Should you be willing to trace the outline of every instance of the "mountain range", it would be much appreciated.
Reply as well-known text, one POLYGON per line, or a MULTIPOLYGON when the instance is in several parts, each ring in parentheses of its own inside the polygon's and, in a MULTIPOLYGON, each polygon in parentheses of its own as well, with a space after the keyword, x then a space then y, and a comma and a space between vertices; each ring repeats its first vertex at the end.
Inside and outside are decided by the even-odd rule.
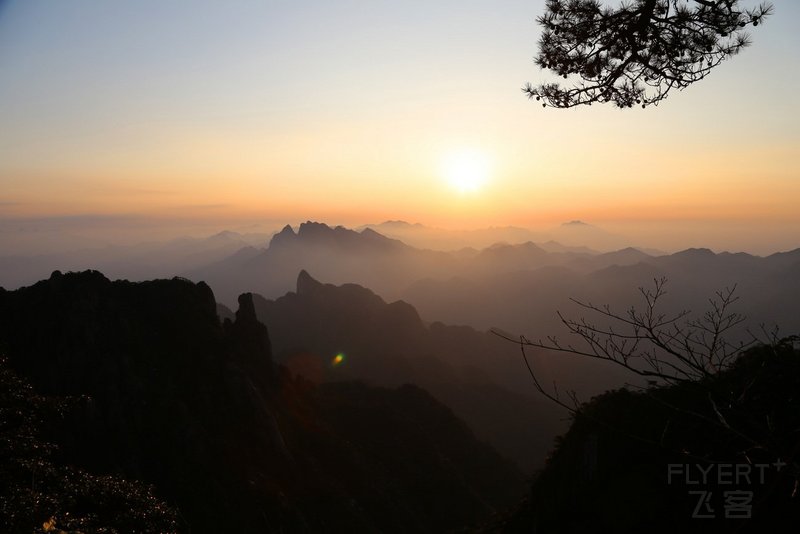
MULTIPOLYGON (((274 237, 268 248, 232 257, 189 274, 188 278, 207 281, 223 303, 231 301, 232 296, 247 289, 273 301, 295 288, 297 273, 306 270, 325 282, 341 285, 355 284, 368 288, 388 302, 400 300, 414 307, 424 325, 436 322, 468 326, 479 331, 497 330, 516 340, 521 334, 531 339, 568 335, 559 316, 578 319, 592 314, 572 299, 626 314, 632 307, 641 310, 645 303, 639 288, 653 288, 654 280, 667 279, 666 294, 660 301, 660 312, 668 314, 689 310, 688 320, 700 318, 709 308, 716 292, 736 287, 732 311, 745 315, 746 320, 726 333, 730 342, 749 341, 754 336, 766 341, 775 325, 784 334, 800 331, 800 316, 796 312, 796 301, 800 291, 800 249, 762 257, 741 253, 715 253, 707 249, 689 249, 669 255, 654 256, 633 247, 602 253, 551 248, 531 242, 516 244, 497 244, 480 250, 467 249, 451 253, 419 249, 364 228, 361 232, 312 222, 302 224, 296 231, 289 226, 274 237)), ((546 382, 578 391, 585 399, 624 383, 627 378, 621 370, 583 359, 534 350, 527 353, 546 382)), ((531 385, 522 367, 495 383, 521 394, 529 393, 531 385)))
POLYGON ((567 222, 549 230, 535 231, 514 226, 494 227, 472 230, 448 230, 430 227, 417 223, 412 224, 401 220, 394 220, 381 223, 364 225, 355 230, 362 230, 368 228, 387 236, 401 240, 410 245, 420 248, 454 251, 464 248, 484 248, 497 243, 520 243, 531 241, 550 245, 555 251, 571 250, 578 252, 594 252, 585 246, 591 242, 593 248, 604 251, 614 250, 631 245, 629 239, 606 231, 594 225, 577 220, 567 222))
POLYGON ((352 284, 336 286, 319 282, 302 270, 298 277, 296 290, 274 300, 253 295, 256 316, 264 323, 271 325, 273 348, 277 361, 287 366, 295 376, 302 376, 316 383, 356 380, 379 386, 390 387, 411 383, 421 386, 449 407, 472 428, 478 438, 485 440, 529 473, 540 467, 552 444, 553 437, 564 429, 562 414, 535 394, 529 377, 520 373, 523 367, 517 347, 493 334, 477 331, 469 327, 450 326, 437 322, 425 324, 411 305, 401 301, 388 303, 368 289, 352 284))
POLYGON ((245 249, 219 262, 185 273, 186 278, 208 281, 221 303, 230 303, 243 291, 254 291, 268 298, 277 298, 294 288, 297 273, 304 269, 333 284, 355 283, 371 289, 387 300, 403 300, 413 305, 425 321, 441 321, 451 324, 465 324, 484 330, 494 327, 529 335, 550 333, 559 326, 555 310, 572 311, 571 298, 609 304, 623 310, 639 303, 638 287, 651 285, 654 278, 668 278, 670 298, 676 305, 701 312, 715 292, 736 285, 741 304, 754 325, 777 323, 788 331, 800 329, 791 298, 800 288, 800 249, 762 257, 741 253, 715 253, 707 249, 688 249, 674 254, 655 256, 631 247, 604 253, 526 242, 518 244, 498 243, 482 249, 466 249, 450 253, 416 248, 366 228, 362 232, 310 222, 301 224, 296 231, 288 226, 274 236, 266 249, 245 249))
MULTIPOLYGON (((467 248, 451 252, 420 249, 366 227, 359 231, 307 221, 295 229, 288 225, 272 236, 267 246, 245 244, 234 234, 225 234, 194 244, 206 251, 210 243, 223 242, 210 261, 178 272, 188 279, 207 282, 219 303, 232 307, 241 293, 252 292, 272 301, 295 289, 298 273, 305 270, 329 284, 359 284, 389 302, 401 300, 413 306, 424 324, 439 323, 469 326, 480 331, 497 329, 516 339, 520 334, 533 339, 565 334, 558 314, 578 318, 587 311, 572 300, 604 306, 621 313, 644 304, 639 289, 651 287, 654 279, 668 278, 662 311, 671 314, 688 308, 696 318, 707 310, 716 292, 736 286, 735 310, 747 316, 747 320, 729 333, 734 341, 747 339, 777 325, 783 333, 800 332, 800 316, 795 311, 795 297, 800 291, 800 249, 762 257, 741 253, 715 253, 707 249, 689 249, 672 254, 655 255, 632 247, 605 253, 548 242, 498 243, 479 249, 467 248)), ((561 383, 566 379, 577 389, 589 396, 619 384, 622 374, 588 363, 535 351, 529 354, 543 370, 548 380, 561 383)), ((514 383, 497 383, 521 394, 530 386, 518 373, 514 383)), ((380 226, 385 229, 427 230, 419 225, 395 221, 380 226)), ((575 220, 564 227, 584 231, 587 224, 575 220)), ((181 256, 176 251, 188 249, 175 246, 175 253, 163 252, 164 260, 181 256)))
MULTIPOLYGON (((56 451, 54 461, 94 474, 121 477, 117 493, 128 491, 127 479, 153 485, 156 496, 177 510, 178 530, 189 532, 409 532, 440 532, 479 522, 524 493, 523 475, 489 446, 477 440, 467 426, 427 392, 412 384, 388 389, 350 382, 315 384, 296 377, 274 362, 268 328, 257 320, 252 294, 241 294, 234 318, 220 321, 211 288, 182 279, 143 282, 111 281, 96 271, 63 274, 55 271, 50 278, 14 291, 0 290, 0 345, 10 368, 48 399, 69 399, 68 407, 45 420, 46 443, 56 451)), ((52 487, 38 489, 51 505, 38 510, 35 525, 18 523, 7 488, 31 487, 28 467, 32 449, 24 447, 4 456, 0 466, 8 476, 0 493, 0 516, 18 532, 29 532, 43 523, 56 530, 76 516, 94 517, 97 506, 107 512, 112 493, 93 492, 91 499, 51 498, 52 487)), ((93 524, 95 530, 118 531, 133 521, 122 513, 105 525, 93 524)), ((0 445, 18 441, 15 427, 6 421, 0 429, 0 445)))
MULTIPOLYGON (((545 465, 545 477, 533 487, 538 504, 515 515, 527 528, 550 520, 544 508, 549 483, 560 493, 558 461, 543 464, 555 436, 565 428, 564 414, 535 396, 525 363, 532 365, 541 381, 587 398, 630 381, 625 371, 588 359, 538 350, 526 351, 524 362, 514 338, 566 338, 561 317, 582 319, 605 328, 603 309, 623 317, 645 306, 642 290, 657 280, 667 280, 658 312, 671 315, 688 309, 687 322, 702 316, 715 298, 714 289, 736 288, 731 306, 749 317, 726 334, 733 343, 780 326, 783 334, 800 332, 796 303, 800 292, 800 249, 766 256, 691 249, 667 255, 628 247, 606 253, 552 242, 498 243, 448 252, 418 248, 367 227, 359 231, 310 222, 276 232, 265 248, 233 234, 142 249, 143 270, 154 269, 149 254, 163 255, 158 270, 179 269, 185 277, 144 282, 112 281, 96 271, 61 274, 12 291, 0 289, 0 376, 13 392, 1 413, 15 415, 51 402, 68 408, 37 418, 43 441, 35 461, 47 466, 50 482, 70 472, 87 481, 80 508, 69 485, 57 484, 30 497, 51 505, 34 510, 38 521, 67 526, 66 513, 114 522, 107 495, 147 510, 148 522, 178 522, 180 531, 337 531, 438 532, 482 523, 524 493, 524 475, 545 465), (32 384, 32 395, 15 377, 32 384)), ((6 488, 22 488, 35 469, 20 444, 30 432, 6 425, 0 443, 10 444, 0 468, 15 477, 6 488)), ((572 425, 580 437, 556 442, 555 456, 573 458, 591 437, 572 425)), ((17 490, 0 491, 0 515, 11 509, 17 490)), ((385 226, 417 231, 413 225, 395 221, 385 226)), ((18 272, 30 277, 36 270, 22 262, 18 272)), ((584 224, 577 221, 566 226, 582 232, 584 224)), ((128 514, 124 525, 142 525, 128 514)), ((118 269, 138 268, 133 260, 118 269)))

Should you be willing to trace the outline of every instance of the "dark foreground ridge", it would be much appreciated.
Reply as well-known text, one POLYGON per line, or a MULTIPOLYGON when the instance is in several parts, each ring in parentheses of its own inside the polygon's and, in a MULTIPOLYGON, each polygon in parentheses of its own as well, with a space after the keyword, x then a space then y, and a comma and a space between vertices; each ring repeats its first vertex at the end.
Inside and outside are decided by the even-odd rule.
MULTIPOLYGON (((14 397, 21 408, 3 411, 2 440, 7 444, 19 438, 19 424, 7 414, 39 409, 25 399, 66 399, 65 408, 43 416, 35 431, 39 443, 56 445, 45 459, 58 470, 80 473, 116 484, 116 493, 88 490, 82 498, 58 493, 44 506, 23 510, 13 507, 18 491, 32 482, 13 479, 0 490, 0 522, 14 532, 30 532, 52 519, 54 528, 69 528, 71 517, 93 517, 89 531, 160 531, 173 524, 179 532, 439 532, 481 522, 498 508, 516 500, 523 482, 519 473, 488 446, 477 441, 463 422, 423 390, 410 384, 391 390, 352 383, 316 385, 290 378, 284 368, 274 365, 267 327, 257 321, 251 295, 242 295, 234 321, 219 322, 214 296, 207 285, 179 279, 134 283, 108 280, 99 272, 89 272, 51 275, 51 279, 11 292, 0 289, 0 347, 9 364, 2 377, 16 382, 15 373, 34 386, 14 397), (140 504, 141 514, 109 514, 108 495, 115 495, 119 509, 140 504)), ((16 447, 0 463, 4 476, 28 477, 26 447, 16 447)), ((57 492, 55 486, 32 488, 44 495, 57 492)), ((13 399, 3 397, 4 409, 13 399)))
POLYGON ((582 407, 532 487, 528 500, 513 514, 484 531, 488 532, 548 532, 569 533, 602 532, 628 533, 653 532, 741 533, 796 532, 800 519, 800 461, 800 355, 796 338, 787 338, 778 344, 750 349, 739 358, 731 368, 706 381, 635 391, 623 389, 605 393, 582 407))

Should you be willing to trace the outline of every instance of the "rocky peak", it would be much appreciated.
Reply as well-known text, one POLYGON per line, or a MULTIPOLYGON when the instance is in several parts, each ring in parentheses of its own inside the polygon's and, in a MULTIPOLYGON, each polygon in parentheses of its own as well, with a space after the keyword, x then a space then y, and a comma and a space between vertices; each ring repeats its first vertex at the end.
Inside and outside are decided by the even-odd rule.
POLYGON ((365 229, 360 232, 341 226, 332 227, 324 223, 309 221, 300 224, 296 234, 288 224, 281 232, 274 235, 270 243, 270 248, 279 248, 286 245, 301 247, 310 246, 315 247, 319 246, 357 252, 372 252, 389 250, 405 247, 401 242, 387 237, 371 229, 365 229))
POLYGON ((323 284, 315 279, 305 270, 301 270, 297 278, 296 293, 299 295, 305 296, 316 292, 323 284))
POLYGON ((253 303, 253 297, 252 293, 243 293, 238 298, 239 309, 236 312, 236 322, 249 323, 257 322, 254 304, 253 303))
POLYGON ((301 224, 296 235, 302 239, 311 239, 329 237, 334 231, 327 224, 309 221, 301 224))
POLYGON ((269 249, 275 246, 278 247, 285 244, 291 243, 296 237, 295 233, 291 226, 287 224, 282 230, 274 235, 271 239, 269 245, 269 249))
POLYGON ((678 252, 674 254, 676 256, 707 257, 716 256, 710 249, 706 248, 690 248, 685 250, 678 252))
POLYGON ((236 319, 234 323, 226 323, 226 328, 230 337, 232 359, 252 372, 254 380, 263 384, 270 382, 275 375, 273 369, 271 343, 266 326, 257 320, 252 293, 244 293, 238 297, 239 308, 236 312, 236 319))

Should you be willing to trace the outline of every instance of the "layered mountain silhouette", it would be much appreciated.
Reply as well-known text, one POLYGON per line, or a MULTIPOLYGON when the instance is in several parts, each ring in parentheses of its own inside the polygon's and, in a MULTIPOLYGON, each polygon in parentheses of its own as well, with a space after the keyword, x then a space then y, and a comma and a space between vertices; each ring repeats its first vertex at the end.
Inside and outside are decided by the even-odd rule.
POLYGON ((400 240, 414 247, 425 249, 454 251, 466 248, 483 248, 499 242, 518 243, 529 241, 543 241, 552 238, 545 234, 514 226, 494 227, 472 230, 446 230, 400 220, 391 220, 376 224, 370 224, 357 228, 358 231, 368 228, 387 236, 400 240))
POLYGON ((234 296, 246 291, 256 292, 268 298, 278 297, 294 288, 297 273, 303 269, 314 269, 323 272, 325 279, 337 283, 357 282, 371 288, 378 288, 383 295, 395 293, 414 280, 417 272, 432 272, 442 276, 454 269, 456 260, 447 253, 416 249, 396 240, 388 238, 370 229, 358 232, 339 226, 333 228, 324 224, 309 221, 300 225, 296 232, 288 225, 272 237, 268 247, 254 256, 234 257, 185 273, 189 279, 207 281, 213 288, 220 301, 224 303, 232 302, 234 296))
POLYGON ((470 230, 450 230, 428 227, 418 223, 413 224, 402 220, 396 220, 375 224, 364 225, 358 229, 369 228, 387 236, 395 238, 416 247, 440 250, 457 250, 467 247, 485 248, 497 243, 521 243, 530 241, 540 243, 553 243, 556 249, 571 249, 575 251, 596 252, 587 248, 590 243, 594 249, 608 251, 632 245, 628 239, 611 233, 591 224, 577 220, 566 222, 554 228, 536 231, 512 226, 504 226, 470 230))
MULTIPOLYGON (((655 279, 668 278, 662 313, 691 309, 695 317, 707 310, 714 291, 736 286, 735 308, 749 317, 729 340, 745 339, 762 324, 778 324, 784 333, 800 332, 796 303, 800 290, 800 249, 764 257, 699 249, 659 255, 631 247, 606 253, 554 242, 495 243, 485 248, 442 252, 416 248, 366 227, 358 231, 311 222, 278 231, 264 249, 227 234, 165 254, 164 268, 183 264, 188 278, 142 282, 111 281, 97 271, 53 275, 47 280, 0 295, 0 377, 9 385, 2 412, 4 420, 25 422, 1 428, 5 454, 0 466, 28 501, 43 503, 25 517, 15 516, 14 531, 27 532, 53 519, 59 528, 168 530, 172 524, 185 531, 300 532, 333 531, 440 532, 478 523, 523 492, 522 474, 508 457, 528 472, 539 465, 561 425, 557 413, 536 399, 517 345, 485 332, 493 326, 513 340, 521 333, 535 339, 565 334, 556 311, 567 317, 593 316, 570 298, 624 315, 642 302, 638 287, 650 287, 655 279), (48 488, 28 486, 27 477, 35 478, 40 465, 48 488), (146 511, 143 517, 113 513, 126 507, 146 511), (25 443, 40 443, 33 456, 24 456, 25 443), (68 407, 39 416, 50 403, 68 407), (67 475, 84 482, 85 491, 78 491, 67 475), (87 522, 66 523, 66 512, 87 522)), ((619 488, 639 475, 628 465, 599 484, 586 486, 568 466, 583 454, 585 441, 596 433, 624 453, 604 456, 610 462, 643 454, 598 427, 577 425, 558 448, 553 459, 533 488, 538 504, 518 511, 498 529, 549 528, 569 515, 569 495, 633 496, 619 488), (547 505, 549 492, 559 496, 559 508, 547 505)), ((577 391, 583 399, 631 380, 624 372, 593 361, 533 351, 526 354, 542 382, 577 391)), ((633 428, 664 413, 643 410, 639 401, 619 392, 591 404, 606 418, 630 415, 633 428)), ((585 529, 598 510, 588 507, 576 514, 572 529, 585 529)), ((0 491, 1 514, 10 509, 18 490, 0 491)), ((385 228, 415 232, 416 226, 394 221, 385 228)))
MULTIPOLYGON (((587 248, 550 241, 534 241, 535 235, 522 232, 508 232, 506 241, 481 248, 445 252, 419 249, 381 234, 376 229, 395 235, 398 229, 421 233, 430 229, 396 220, 355 231, 308 221, 296 228, 286 227, 261 246, 243 242, 251 237, 226 232, 205 240, 181 240, 156 246, 118 247, 96 252, 77 251, 69 259, 58 255, 50 258, 0 257, 0 279, 13 286, 20 276, 29 280, 44 268, 70 270, 101 265, 115 276, 136 280, 176 274, 208 282, 219 301, 233 308, 240 293, 253 292, 274 299, 294 289, 297 273, 305 268, 323 280, 336 284, 355 283, 369 288, 389 301, 401 299, 413 305, 425 320, 468 325, 484 330, 494 327, 533 337, 554 334, 559 325, 555 310, 571 312, 570 297, 627 308, 637 303, 639 286, 651 284, 653 278, 668 277, 671 298, 682 307, 701 311, 716 291, 736 284, 741 304, 754 325, 777 323, 790 332, 800 327, 786 297, 797 290, 798 250, 760 257, 742 253, 715 253, 705 249, 691 249, 669 255, 630 247, 602 254, 587 248)), ((570 231, 595 230, 582 222, 563 226, 570 231)), ((491 229, 486 238, 503 236, 502 229, 491 229)))
MULTIPOLYGON (((312 269, 327 280, 338 284, 351 282, 366 286, 391 299, 402 294, 403 290, 419 279, 430 277, 474 276, 490 273, 499 274, 556 265, 566 265, 583 272, 611 265, 616 261, 632 261, 632 254, 614 253, 608 257, 585 248, 564 246, 554 242, 547 242, 540 246, 530 241, 519 244, 496 243, 482 250, 464 249, 454 252, 444 252, 416 248, 385 236, 368 227, 357 231, 310 221, 300 225, 296 232, 288 225, 273 236, 267 248, 255 254, 249 249, 218 262, 187 272, 186 276, 192 279, 208 281, 222 302, 231 302, 242 291, 255 291, 270 299, 279 296, 293 288, 295 274, 303 269, 312 269)), ((390 226, 406 227, 406 223, 393 222, 390 226)))
MULTIPOLYGON (((800 267, 800 250, 760 257, 742 253, 715 253, 705 249, 690 249, 670 255, 655 256, 639 249, 627 248, 602 254, 584 248, 564 246, 553 242, 498 243, 480 250, 468 249, 448 253, 415 248, 366 228, 359 232, 341 227, 332 228, 320 223, 306 222, 295 231, 288 226, 274 236, 268 248, 253 253, 253 249, 185 274, 191 279, 208 281, 222 303, 232 304, 240 292, 252 291, 274 299, 294 289, 297 273, 304 269, 333 284, 355 283, 367 287, 388 300, 401 299, 413 305, 424 319, 487 329, 493 327, 531 335, 549 333, 558 325, 554 311, 568 308, 570 298, 629 307, 636 303, 639 286, 651 284, 654 278, 668 277, 674 300, 691 309, 702 310, 714 292, 734 284, 754 324, 778 322, 790 331, 797 327, 785 296, 799 288, 794 279, 800 267)), ((394 222, 390 226, 415 226, 394 222)))
MULTIPOLYGON (((746 315, 748 320, 729 333, 731 341, 747 340, 776 324, 785 333, 800 331, 800 317, 795 312, 795 297, 800 291, 800 249, 764 257, 740 253, 715 253, 707 249, 690 249, 669 255, 654 256, 633 247, 605 253, 547 243, 496 244, 481 250, 467 249, 449 253, 417 249, 364 228, 361 232, 309 222, 294 230, 289 227, 276 235, 271 245, 254 256, 228 259, 187 276, 208 281, 225 304, 242 291, 252 291, 272 300, 294 289, 297 273, 305 268, 327 282, 341 285, 351 283, 367 287, 387 301, 401 300, 413 306, 424 321, 439 321, 452 325, 466 325, 480 330, 499 329, 515 339, 521 334, 533 339, 566 335, 557 312, 566 317, 580 318, 588 313, 571 299, 609 308, 623 314, 644 304, 639 288, 651 288, 655 279, 668 278, 662 312, 671 314, 690 309, 694 317, 704 314, 716 292, 735 287, 738 299, 733 309, 746 315)), ((624 383, 625 377, 619 371, 577 359, 531 352, 532 357, 548 383, 555 381, 590 396, 624 383)), ((516 373, 515 383, 498 383, 519 392, 531 387, 524 373, 516 373)), ((399 222, 388 226, 413 227, 399 222)))
POLYGON ((319 282, 302 270, 297 279, 296 291, 271 301, 254 294, 255 311, 260 320, 272 326, 272 340, 277 359, 296 374, 318 383, 358 379, 371 384, 394 387, 404 383, 418 384, 454 410, 476 433, 529 472, 540 466, 551 445, 553 436, 563 428, 557 412, 534 395, 529 376, 520 372, 524 369, 516 346, 492 334, 479 332, 471 328, 448 326, 441 323, 425 324, 411 305, 401 301, 388 303, 371 291, 354 283, 337 286, 319 282))
MULTIPOLYGON (((108 280, 99 272, 55 273, 48 279, 15 291, 0 290, 0 343, 10 366, 46 397, 74 399, 71 408, 48 424, 48 436, 57 447, 59 461, 96 474, 112 474, 154 485, 157 496, 176 508, 179 530, 197 532, 308 532, 331 531, 439 532, 477 522, 521 493, 522 475, 488 446, 478 441, 464 423, 423 389, 410 385, 382 388, 347 382, 316 385, 305 379, 292 379, 288 371, 273 362, 271 335, 257 317, 254 296, 243 293, 233 320, 220 321, 214 296, 208 285, 177 279, 135 283, 108 280)), ((21 529, 27 532, 67 510, 42 511, 41 523, 21 529)))

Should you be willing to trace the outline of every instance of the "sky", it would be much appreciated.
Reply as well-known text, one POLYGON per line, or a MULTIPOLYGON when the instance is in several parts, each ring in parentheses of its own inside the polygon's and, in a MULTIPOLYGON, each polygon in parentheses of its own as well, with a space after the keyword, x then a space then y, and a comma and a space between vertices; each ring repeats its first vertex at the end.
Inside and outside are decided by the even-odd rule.
POLYGON ((753 31, 753 45, 715 70, 709 78, 671 96, 657 108, 620 110, 602 105, 569 110, 543 109, 523 96, 522 85, 552 79, 533 64, 543 0, 414 0, 108 1, 0 0, 0 233, 36 223, 85 231, 93 227, 130 235, 155 229, 175 234, 226 229, 275 228, 309 219, 353 226, 396 218, 444 228, 473 228, 510 225, 538 228, 578 219, 633 236, 644 245, 675 251, 683 245, 766 253, 800 247, 800 104, 795 96, 800 92, 800 1, 775 0, 775 15, 753 31), (486 171, 464 183, 463 168, 477 166, 486 171))

